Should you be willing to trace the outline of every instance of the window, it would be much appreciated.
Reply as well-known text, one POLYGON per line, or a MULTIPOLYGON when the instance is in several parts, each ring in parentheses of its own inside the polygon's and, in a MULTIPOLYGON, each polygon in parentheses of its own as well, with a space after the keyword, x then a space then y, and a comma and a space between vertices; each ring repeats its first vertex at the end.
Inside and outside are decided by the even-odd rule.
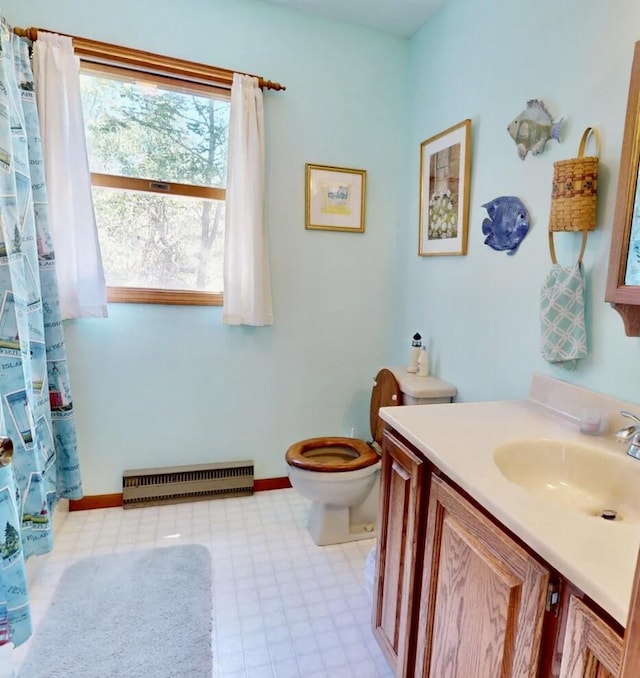
POLYGON ((86 59, 76 45, 81 61, 81 87, 94 201, 109 300, 148 303, 221 304, 223 287, 224 218, 230 91, 206 79, 195 69, 187 68, 176 77, 175 66, 188 63, 169 59, 146 54, 117 48, 126 55, 137 54, 140 62, 131 67, 131 59, 123 59, 126 67, 110 54, 98 59, 86 59))

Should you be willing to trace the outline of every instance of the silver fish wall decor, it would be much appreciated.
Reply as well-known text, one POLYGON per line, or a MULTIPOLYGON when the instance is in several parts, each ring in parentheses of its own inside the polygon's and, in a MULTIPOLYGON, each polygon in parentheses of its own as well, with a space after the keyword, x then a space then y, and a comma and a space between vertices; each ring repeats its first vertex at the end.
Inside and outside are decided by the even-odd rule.
POLYGON ((545 107, 544 101, 533 99, 528 101, 525 109, 508 125, 507 130, 516 144, 519 156, 523 161, 529 151, 534 155, 542 153, 548 140, 553 138, 560 143, 560 130, 563 118, 554 123, 550 114, 545 107))

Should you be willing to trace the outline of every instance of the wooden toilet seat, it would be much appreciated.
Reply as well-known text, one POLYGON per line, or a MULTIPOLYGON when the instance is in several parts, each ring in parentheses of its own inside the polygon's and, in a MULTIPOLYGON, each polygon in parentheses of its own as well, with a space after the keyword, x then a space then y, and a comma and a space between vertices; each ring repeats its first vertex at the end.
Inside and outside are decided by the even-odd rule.
POLYGON ((341 472, 362 469, 372 465, 379 461, 378 455, 367 443, 362 440, 346 437, 324 437, 302 440, 290 446, 286 454, 286 460, 289 465, 305 470, 323 472, 341 472), (331 458, 331 448, 335 448, 335 455, 331 458), (320 453, 324 450, 328 452, 324 455, 320 453), (319 453, 314 457, 314 452, 319 453), (349 458, 352 453, 353 457, 349 458))
MULTIPOLYGON (((303 440, 291 445, 286 453, 286 460, 289 465, 305 470, 330 473, 350 471, 367 468, 379 462, 379 456, 371 445, 360 439, 345 437, 323 437, 303 440), (331 453, 331 448, 335 448, 335 454, 331 453)), ((381 369, 375 379, 371 397, 370 412, 370 420, 373 439, 380 446, 385 423, 379 418, 378 411, 380 407, 392 406, 402 404, 402 394, 396 378, 389 369, 381 369)))

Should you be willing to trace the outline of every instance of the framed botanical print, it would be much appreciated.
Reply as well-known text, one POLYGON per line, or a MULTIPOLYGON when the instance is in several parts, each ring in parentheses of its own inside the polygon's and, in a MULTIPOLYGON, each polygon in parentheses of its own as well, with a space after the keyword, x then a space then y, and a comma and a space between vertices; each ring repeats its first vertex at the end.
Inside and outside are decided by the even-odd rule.
POLYGON ((420 196, 419 219, 419 256, 452 255, 465 255, 467 250, 469 201, 470 151, 471 120, 468 119, 422 142, 420 148, 420 196))

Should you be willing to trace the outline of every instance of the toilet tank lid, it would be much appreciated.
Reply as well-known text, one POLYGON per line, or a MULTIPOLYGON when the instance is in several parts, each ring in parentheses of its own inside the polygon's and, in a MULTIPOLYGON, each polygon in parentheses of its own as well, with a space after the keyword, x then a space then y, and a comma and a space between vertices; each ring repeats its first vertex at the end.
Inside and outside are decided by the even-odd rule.
POLYGON ((457 393, 456 387, 445 381, 433 376, 425 377, 421 377, 407 371, 406 367, 391 367, 387 368, 392 372, 399 384, 401 391, 407 395, 416 398, 436 398, 449 397, 454 398, 457 393))

